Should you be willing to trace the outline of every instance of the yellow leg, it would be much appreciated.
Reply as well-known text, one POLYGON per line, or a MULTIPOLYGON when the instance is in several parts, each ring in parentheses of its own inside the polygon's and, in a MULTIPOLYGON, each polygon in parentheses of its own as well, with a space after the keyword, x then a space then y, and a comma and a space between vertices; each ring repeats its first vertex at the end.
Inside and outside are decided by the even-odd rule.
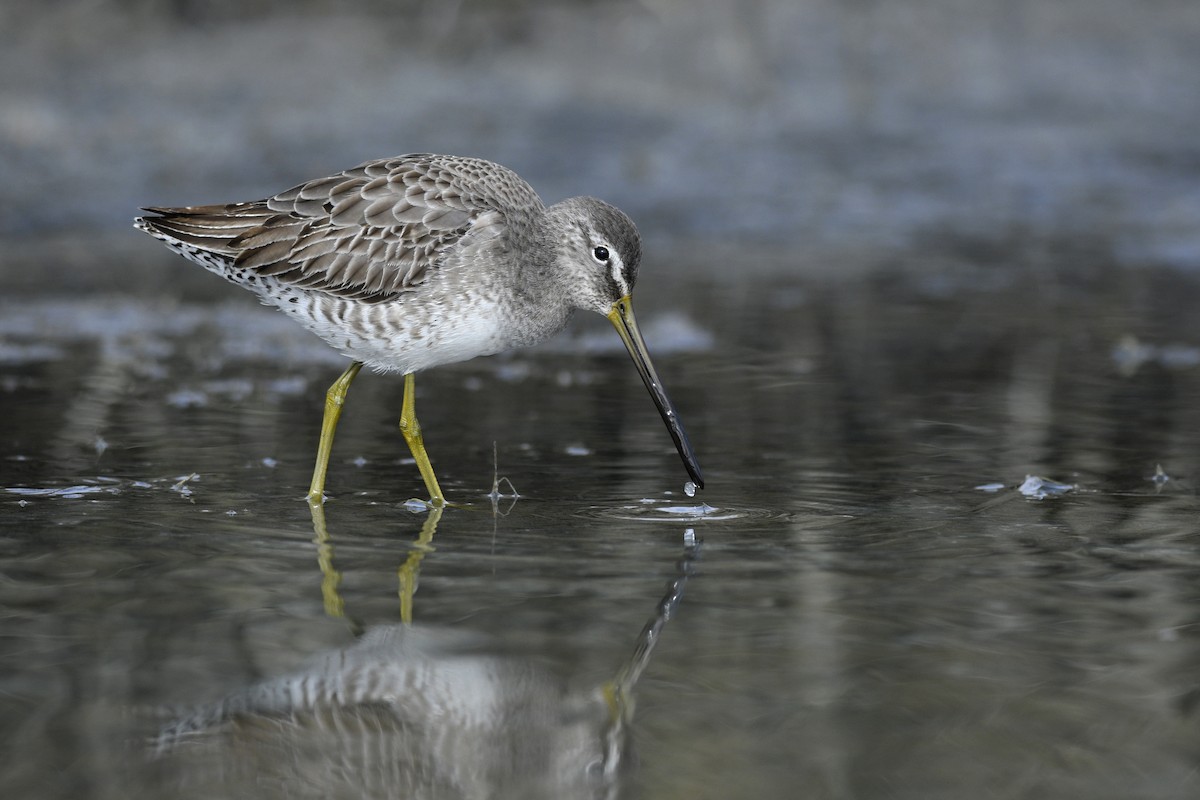
POLYGON ((445 499, 439 486, 430 461, 424 446, 420 427, 415 414, 415 382, 413 373, 405 374, 405 388, 399 427, 412 453, 430 496, 430 504, 436 507, 445 506, 445 499))
POLYGON ((307 497, 310 504, 319 504, 324 502, 324 485, 335 431, 350 384, 363 366, 362 362, 354 361, 330 387, 327 393, 320 440, 315 468, 307 497))

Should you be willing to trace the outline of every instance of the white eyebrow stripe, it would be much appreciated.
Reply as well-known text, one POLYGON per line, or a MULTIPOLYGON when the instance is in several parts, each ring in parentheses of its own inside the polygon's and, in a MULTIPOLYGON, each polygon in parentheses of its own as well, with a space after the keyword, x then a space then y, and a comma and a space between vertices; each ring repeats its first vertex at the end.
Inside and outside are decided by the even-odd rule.
POLYGON ((613 282, 618 288, 622 297, 629 295, 631 292, 631 288, 625 278, 624 273, 623 265, 619 257, 613 249, 609 247, 610 255, 610 276, 613 282))

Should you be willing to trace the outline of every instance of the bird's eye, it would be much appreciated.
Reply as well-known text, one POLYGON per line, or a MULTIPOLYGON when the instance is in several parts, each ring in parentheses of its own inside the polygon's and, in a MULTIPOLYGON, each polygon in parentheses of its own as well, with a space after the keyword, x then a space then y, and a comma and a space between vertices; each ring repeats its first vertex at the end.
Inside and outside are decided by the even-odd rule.
POLYGON ((593 251, 593 255, 596 260, 600 262, 606 262, 609 260, 610 256, 609 250, 603 246, 596 246, 593 251))

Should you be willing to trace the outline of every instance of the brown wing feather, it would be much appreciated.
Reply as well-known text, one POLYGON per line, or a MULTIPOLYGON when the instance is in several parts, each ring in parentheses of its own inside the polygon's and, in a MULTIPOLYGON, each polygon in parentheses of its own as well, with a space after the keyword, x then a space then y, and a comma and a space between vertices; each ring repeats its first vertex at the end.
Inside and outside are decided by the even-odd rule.
POLYGON ((483 160, 419 154, 368 162, 332 176, 309 181, 260 202, 150 210, 162 216, 148 220, 158 229, 186 243, 234 259, 235 265, 293 284, 341 296, 373 301, 386 300, 420 283, 429 270, 440 265, 446 252, 476 225, 506 225, 511 215, 530 214, 543 206, 530 186, 512 171, 483 160))

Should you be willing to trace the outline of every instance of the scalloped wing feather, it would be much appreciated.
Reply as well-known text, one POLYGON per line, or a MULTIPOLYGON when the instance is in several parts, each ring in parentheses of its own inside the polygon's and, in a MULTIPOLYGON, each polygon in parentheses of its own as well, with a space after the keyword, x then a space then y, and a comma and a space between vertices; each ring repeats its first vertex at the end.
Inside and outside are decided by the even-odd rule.
POLYGON ((532 214, 544 207, 530 185, 510 170, 482 160, 420 154, 368 162, 331 176, 309 181, 260 202, 152 210, 163 216, 149 220, 159 230, 192 245, 234 259, 236 265, 290 284, 372 302, 387 300, 418 285, 468 233, 479 227, 478 247, 504 233, 512 217, 532 214))
POLYGON ((486 214, 489 239, 503 233, 503 225, 509 214, 527 214, 542 208, 541 201, 525 181, 507 169, 482 160, 416 155, 368 162, 334 176, 307 182, 265 201, 265 207, 280 214, 267 220, 253 234, 240 237, 238 263, 286 281, 294 274, 308 286, 344 296, 383 301, 418 284, 486 214), (285 255, 279 245, 288 240, 294 244, 285 255))

